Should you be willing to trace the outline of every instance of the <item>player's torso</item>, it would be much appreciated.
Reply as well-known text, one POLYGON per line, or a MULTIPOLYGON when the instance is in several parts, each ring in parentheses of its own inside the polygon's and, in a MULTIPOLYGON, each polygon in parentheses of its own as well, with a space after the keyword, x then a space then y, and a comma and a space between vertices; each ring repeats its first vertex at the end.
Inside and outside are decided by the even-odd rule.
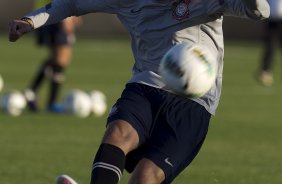
POLYGON ((118 15, 123 24, 129 29, 129 31, 135 34, 145 34, 148 32, 163 32, 163 30, 169 31, 174 32, 172 31, 180 30, 189 26, 189 27, 214 20, 215 20, 215 14, 221 11, 222 5, 220 0, 124 0, 119 2, 119 6, 118 15))
POLYGON ((217 53, 218 47, 222 47, 222 24, 221 15, 215 13, 221 11, 220 0, 181 0, 177 1, 167 0, 126 0, 124 1, 120 1, 120 6, 118 16, 123 24, 125 25, 131 34, 132 38, 132 47, 136 63, 133 69, 140 71, 145 71, 149 70, 157 73, 159 62, 166 51, 174 44, 188 40, 199 43, 202 43, 209 46, 217 53))
POLYGON ((158 70, 161 59, 166 52, 175 44, 187 41, 204 44, 210 48, 219 62, 219 72, 217 81, 218 85, 214 86, 212 90, 202 100, 201 98, 199 103, 203 105, 212 113, 215 111, 220 94, 223 56, 223 44, 222 21, 220 1, 216 0, 184 0, 175 2, 171 0, 126 0, 121 2, 118 16, 122 23, 126 26, 130 33, 132 38, 132 48, 135 59, 135 63, 133 69, 133 76, 129 82, 137 82, 160 88, 165 87, 158 75, 158 70))

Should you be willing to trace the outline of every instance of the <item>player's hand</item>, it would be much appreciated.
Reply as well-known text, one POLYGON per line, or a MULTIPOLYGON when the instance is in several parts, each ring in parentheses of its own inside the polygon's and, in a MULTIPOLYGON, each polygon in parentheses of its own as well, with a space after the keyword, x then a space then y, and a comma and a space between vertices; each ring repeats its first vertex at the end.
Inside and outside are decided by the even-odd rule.
POLYGON ((29 31, 33 30, 33 26, 29 23, 27 21, 21 20, 12 20, 14 21, 10 22, 9 27, 9 41, 13 42, 17 41, 20 37, 26 33, 31 32, 29 31))

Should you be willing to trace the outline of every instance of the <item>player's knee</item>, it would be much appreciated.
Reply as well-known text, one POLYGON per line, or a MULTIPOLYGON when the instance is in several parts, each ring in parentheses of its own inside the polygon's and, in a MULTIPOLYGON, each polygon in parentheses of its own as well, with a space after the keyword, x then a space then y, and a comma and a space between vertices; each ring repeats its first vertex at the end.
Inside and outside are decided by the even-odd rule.
POLYGON ((121 120, 116 120, 118 121, 111 122, 108 126, 105 134, 103 139, 103 143, 106 143, 114 145, 120 147, 126 154, 130 151, 137 147, 138 145, 139 140, 138 135, 136 131, 128 122, 121 120))
POLYGON ((70 56, 60 56, 56 58, 58 64, 64 67, 67 67, 69 65, 71 58, 70 56))
POLYGON ((130 180, 129 184, 159 184, 163 182, 165 178, 165 174, 164 174, 163 170, 156 165, 150 160, 146 159, 142 159, 138 164, 135 169, 130 180))

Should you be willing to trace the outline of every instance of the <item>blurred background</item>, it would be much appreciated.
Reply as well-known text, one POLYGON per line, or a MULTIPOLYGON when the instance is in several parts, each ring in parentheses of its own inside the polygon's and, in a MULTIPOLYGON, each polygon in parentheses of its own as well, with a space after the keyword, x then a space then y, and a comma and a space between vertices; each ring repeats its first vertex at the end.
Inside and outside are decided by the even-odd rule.
MULTIPOLYGON (((15 117, 1 111, 0 116, 0 184, 49 184, 54 183, 56 176, 62 174, 67 174, 71 176, 81 184, 89 183, 90 173, 92 162, 104 131, 107 114, 113 104, 120 94, 131 74, 130 72, 133 61, 128 34, 114 16, 102 14, 91 14, 83 17, 83 23, 77 31, 77 41, 74 46, 73 59, 66 72, 66 80, 60 95, 60 101, 62 101, 66 93, 73 89, 80 89, 84 91, 99 90, 106 94, 107 110, 101 117, 91 116, 83 118, 67 114, 52 114, 42 110, 37 113, 32 113, 26 110, 19 116, 15 117)), ((282 161, 281 157, 282 149, 282 105, 282 73, 281 56, 279 51, 274 55, 275 65, 273 71, 275 83, 269 87, 264 86, 256 81, 255 76, 260 64, 263 52, 263 23, 259 22, 226 17, 224 23, 225 47, 225 62, 222 97, 216 116, 212 118, 208 137, 200 153, 191 165, 175 180, 174 184, 282 184, 282 161)), ((0 74, 4 81, 4 88, 0 93, 0 97, 6 92, 13 89, 21 91, 25 89, 40 61, 48 54, 46 49, 37 47, 33 33, 25 36, 16 43, 8 43, 7 32, 8 21, 18 18, 33 9, 32 0, 20 1, 0 1, 0 74)), ((44 84, 39 94, 39 104, 44 107, 48 84, 44 84)), ((126 183, 129 174, 125 173, 121 183, 126 183)))

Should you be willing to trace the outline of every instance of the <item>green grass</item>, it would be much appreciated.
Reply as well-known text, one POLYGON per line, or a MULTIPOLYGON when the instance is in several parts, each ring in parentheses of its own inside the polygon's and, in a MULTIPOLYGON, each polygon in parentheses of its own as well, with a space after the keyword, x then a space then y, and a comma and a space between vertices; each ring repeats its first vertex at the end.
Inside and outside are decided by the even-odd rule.
MULTIPOLYGON (((281 64, 276 56, 275 73, 275 83, 273 87, 267 88, 260 86, 254 79, 254 74, 258 66, 261 54, 261 46, 256 42, 226 42, 225 63, 222 98, 216 115, 212 120, 208 137, 199 155, 190 166, 173 183, 181 184, 282 184, 282 161, 281 157, 282 149, 282 120, 281 106, 282 82, 281 64)), ((29 184, 53 184, 56 176, 62 173, 66 173, 72 176, 81 184, 89 183, 91 164, 105 128, 106 115, 100 118, 90 117, 83 119, 65 115, 53 115, 43 112, 34 115, 26 111, 19 117, 12 117, 0 112, 0 184, 14 184, 18 183, 29 184)), ((69 90, 76 88, 86 90, 99 89, 106 94, 109 108, 118 97, 130 75, 133 58, 130 49, 130 44, 128 40, 94 40, 78 39, 74 52, 74 57, 72 63, 67 71, 67 80, 64 86, 61 97, 69 90)), ((21 90, 26 87, 41 60, 47 55, 46 50, 37 48, 31 37, 25 37, 15 44, 9 43, 4 36, 0 36, 0 73, 5 81, 4 92, 13 89, 21 90)), ((47 83, 40 92, 40 105, 44 108, 46 97, 47 83)), ((126 183, 129 174, 126 174, 121 183, 126 183)))

